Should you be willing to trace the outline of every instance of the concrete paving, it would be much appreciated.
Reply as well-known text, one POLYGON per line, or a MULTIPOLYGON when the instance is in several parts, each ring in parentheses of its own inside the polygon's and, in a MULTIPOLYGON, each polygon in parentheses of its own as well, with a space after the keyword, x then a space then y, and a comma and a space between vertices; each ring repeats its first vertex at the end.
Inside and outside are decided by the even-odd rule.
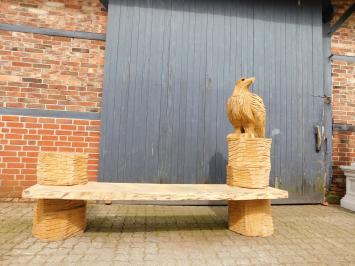
POLYGON ((148 265, 355 265, 355 213, 347 211, 336 206, 327 207, 318 205, 292 206, 273 206, 275 232, 273 236, 265 238, 245 237, 227 230, 227 207, 166 206, 108 205, 88 204, 88 227, 84 235, 62 241, 45 243, 31 237, 31 231, 33 203, 0 203, 0 265, 148 265))

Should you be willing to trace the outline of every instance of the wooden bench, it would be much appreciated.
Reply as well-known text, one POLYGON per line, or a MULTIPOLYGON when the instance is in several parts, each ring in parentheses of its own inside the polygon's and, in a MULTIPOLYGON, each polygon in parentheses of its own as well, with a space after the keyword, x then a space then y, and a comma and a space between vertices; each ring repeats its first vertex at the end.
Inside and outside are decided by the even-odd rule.
POLYGON ((288 192, 283 190, 270 187, 259 189, 250 189, 230 186, 223 184, 157 184, 135 183, 111 183, 89 182, 85 185, 63 186, 59 186, 35 185, 23 191, 23 198, 38 199, 33 220, 33 235, 42 240, 60 240, 84 232, 86 225, 86 201, 90 200, 129 201, 192 201, 224 200, 228 201, 228 221, 229 229, 240 234, 251 236, 270 236, 273 232, 273 226, 271 212, 271 199, 279 199, 288 197, 288 192))

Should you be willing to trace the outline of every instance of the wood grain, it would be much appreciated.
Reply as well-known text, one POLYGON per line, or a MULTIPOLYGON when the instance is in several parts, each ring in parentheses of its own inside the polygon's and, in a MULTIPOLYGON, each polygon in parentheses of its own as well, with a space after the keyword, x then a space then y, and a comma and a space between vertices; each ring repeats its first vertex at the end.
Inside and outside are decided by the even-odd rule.
POLYGON ((226 107, 229 120, 235 129, 235 133, 239 135, 243 133, 251 137, 265 138, 266 112, 264 104, 262 98, 257 95, 249 91, 250 86, 255 82, 255 78, 240 78, 236 83, 233 92, 232 96, 229 97, 226 107))
POLYGON ((74 236, 82 234, 84 232, 86 225, 86 202, 79 200, 67 200, 39 199, 34 211, 32 235, 43 241, 51 241, 62 240, 74 236))
POLYGON ((66 199, 89 200, 154 200, 170 201, 183 200, 240 200, 263 199, 279 199, 288 197, 288 192, 286 191, 270 187, 259 189, 251 189, 236 187, 232 187, 225 184, 158 184, 136 183, 113 183, 89 182, 85 185, 65 186, 57 186, 35 185, 23 191, 23 198, 46 199, 66 199))
POLYGON ((81 153, 55 152, 40 152, 38 157, 37 174, 37 183, 44 185, 72 185, 85 184, 88 182, 87 173, 87 163, 88 155, 81 153))
POLYGON ((257 236, 264 237, 269 236, 273 234, 273 223, 271 213, 271 204, 270 200, 249 200, 245 201, 229 201, 228 220, 229 230, 239 233, 246 236, 257 236))
POLYGON ((269 186, 269 177, 271 168, 270 153, 272 140, 265 138, 255 138, 239 137, 235 133, 227 135, 228 147, 227 185, 249 188, 261 188, 269 186))

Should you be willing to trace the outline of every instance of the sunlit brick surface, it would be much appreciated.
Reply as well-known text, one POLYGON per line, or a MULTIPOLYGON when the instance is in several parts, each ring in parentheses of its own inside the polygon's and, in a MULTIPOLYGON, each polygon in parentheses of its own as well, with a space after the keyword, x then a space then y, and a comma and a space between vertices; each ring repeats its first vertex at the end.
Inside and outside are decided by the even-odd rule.
POLYGON ((0 30, 0 107, 38 109, 89 112, 99 112, 101 105, 105 48, 105 42, 101 41, 80 39, 15 32, 5 31, 0 30))
POLYGON ((37 183, 37 176, 36 176, 38 152, 44 151, 59 152, 70 152, 89 153, 88 166, 88 176, 89 180, 96 180, 98 171, 99 148, 100 134, 100 121, 96 120, 67 119, 59 118, 30 117, 22 116, 0 116, 0 198, 7 197, 21 197, 22 190, 37 183))
MULTIPOLYGON (((355 126, 355 62, 348 61, 332 60, 331 64, 332 70, 332 107, 333 123, 350 126, 355 126)), ((349 131, 333 131, 332 166, 333 170, 332 177, 332 182, 330 188, 331 194, 336 194, 340 199, 345 193, 345 177, 343 172, 340 168, 341 165, 349 165, 355 161, 355 132, 349 131)), ((354 12, 332 36, 331 43, 331 51, 333 55, 348 56, 355 56, 355 14, 354 12)), ((349 7, 353 4, 353 0, 332 0, 335 10, 335 15, 331 23, 333 25, 349 7)))
MULTIPOLYGON (((355 13, 353 13, 345 22, 340 29, 335 32, 332 37, 332 53, 335 54, 342 55, 355 56, 355 13)), ((333 25, 349 7, 353 4, 353 0, 333 0, 331 1, 335 8, 335 15, 332 21, 333 25)))
POLYGON ((107 13, 100 1, 101 0, 15 0, 0 0, 0 23, 27 25, 34 27, 50 28, 75 31, 82 31, 100 33, 105 33, 106 29, 107 13))

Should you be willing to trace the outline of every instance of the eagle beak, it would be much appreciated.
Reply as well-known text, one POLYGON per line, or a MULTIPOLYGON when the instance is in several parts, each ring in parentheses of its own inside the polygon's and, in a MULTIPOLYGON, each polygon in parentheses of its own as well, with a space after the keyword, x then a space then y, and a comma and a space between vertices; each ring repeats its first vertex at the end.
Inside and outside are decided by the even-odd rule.
POLYGON ((250 85, 254 83, 255 81, 255 77, 250 78, 248 80, 248 84, 250 85))
POLYGON ((249 88, 255 81, 255 77, 251 77, 253 78, 249 78, 246 80, 247 88, 249 88))

